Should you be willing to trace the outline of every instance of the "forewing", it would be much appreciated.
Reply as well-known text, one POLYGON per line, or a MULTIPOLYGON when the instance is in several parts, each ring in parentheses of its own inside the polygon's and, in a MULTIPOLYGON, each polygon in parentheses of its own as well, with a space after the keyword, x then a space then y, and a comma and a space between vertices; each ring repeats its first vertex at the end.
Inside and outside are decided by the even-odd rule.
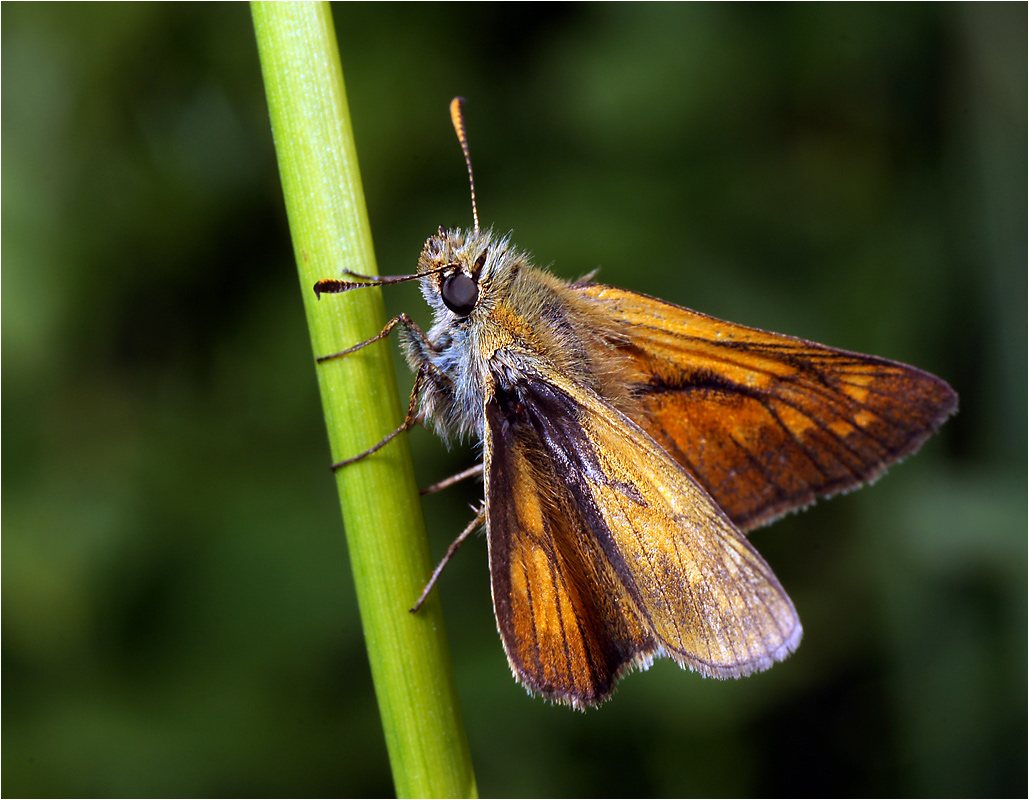
POLYGON ((640 411, 634 419, 678 462, 688 469, 741 530, 749 530, 798 507, 874 479, 889 464, 914 451, 957 407, 957 396, 945 382, 921 370, 884 359, 838 350, 796 338, 725 322, 639 294, 597 284, 572 287, 593 301, 591 308, 624 337, 619 349, 628 360, 625 379, 640 411))
POLYGON ((532 691, 575 706, 599 703, 609 695, 618 676, 631 666, 647 666, 655 655, 666 655, 709 676, 730 677, 765 669, 797 646, 802 631, 792 604, 767 565, 691 477, 634 424, 587 389, 532 378, 487 402, 485 443, 490 559, 494 605, 501 636, 515 675, 532 691))

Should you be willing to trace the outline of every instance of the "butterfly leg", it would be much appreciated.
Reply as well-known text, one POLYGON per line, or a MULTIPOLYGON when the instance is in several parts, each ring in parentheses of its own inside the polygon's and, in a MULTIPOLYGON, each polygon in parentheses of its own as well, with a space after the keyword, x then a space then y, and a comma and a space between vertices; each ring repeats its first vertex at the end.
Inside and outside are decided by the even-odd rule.
POLYGON ((421 338, 425 338, 420 329, 406 313, 400 313, 389 321, 379 333, 374 336, 347 349, 328 355, 317 357, 315 362, 322 363, 340 357, 346 356, 388 336, 393 329, 399 324, 421 338))
POLYGON ((447 563, 467 537, 477 528, 485 523, 485 502, 480 507, 475 517, 449 546, 444 556, 431 575, 430 579, 414 606, 410 609, 410 613, 416 613, 424 603, 447 563))
POLYGON ((436 373, 438 369, 430 361, 425 361, 420 366, 417 373, 410 397, 408 409, 402 424, 372 447, 354 456, 332 464, 331 468, 335 470, 356 462, 374 453, 383 447, 402 432, 408 430, 420 421, 417 411, 419 398, 423 383, 431 373, 433 379, 438 380, 436 373))
MULTIPOLYGON (((415 380, 404 421, 401 425, 372 447, 350 458, 332 464, 332 469, 335 470, 360 460, 379 450, 404 430, 408 430, 420 421, 417 411, 418 401, 423 384, 427 377, 434 381, 447 380, 436 366, 426 359, 420 365, 415 380)), ((386 338, 397 325, 401 325, 407 332, 424 346, 431 347, 426 336, 406 313, 400 313, 389 321, 378 334, 345 350, 316 358, 317 363, 321 363, 351 354, 375 342, 386 338)))
POLYGON ((420 491, 420 494, 424 496, 444 490, 457 483, 468 478, 482 474, 483 470, 483 464, 479 463, 461 472, 451 476, 428 487, 420 491))

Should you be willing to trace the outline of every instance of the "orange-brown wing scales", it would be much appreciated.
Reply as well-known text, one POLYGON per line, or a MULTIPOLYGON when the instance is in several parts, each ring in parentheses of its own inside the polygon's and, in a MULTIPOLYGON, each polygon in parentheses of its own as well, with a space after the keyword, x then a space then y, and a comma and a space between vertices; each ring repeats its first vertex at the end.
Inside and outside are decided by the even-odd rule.
MULTIPOLYGON (((801 627, 794 608, 770 568, 693 479, 628 421, 615 414, 603 412, 588 395, 578 413, 582 415, 584 443, 575 449, 577 453, 596 455, 598 479, 583 484, 588 496, 601 511, 604 524, 619 555, 623 582, 637 598, 647 623, 666 654, 683 664, 715 677, 733 677, 764 669, 787 655, 800 643, 801 627)), ((576 468, 589 466, 586 460, 576 468)))
POLYGON ((499 396, 487 404, 488 520, 494 603, 500 631, 513 671, 530 690, 572 705, 590 705, 606 699, 619 675, 632 666, 647 666, 655 655, 669 655, 682 664, 717 677, 739 676, 766 667, 795 649, 802 632, 792 605, 767 565, 683 469, 664 454, 627 419, 588 392, 577 396, 574 385, 559 389, 541 381, 531 381, 509 396, 499 396))
POLYGON ((837 350, 795 338, 724 322, 648 297, 605 286, 576 287, 597 302, 597 310, 614 318, 626 337, 620 349, 628 359, 626 378, 639 405, 638 423, 699 480, 737 525, 746 531, 793 509, 875 478, 889 464, 914 451, 955 410, 957 397, 946 383, 923 371, 883 359, 837 350))
POLYGON ((627 665, 646 660, 656 645, 639 623, 637 610, 623 605, 613 568, 596 545, 583 519, 562 490, 564 477, 557 475, 530 426, 507 423, 498 404, 487 405, 488 508, 487 516, 493 596, 498 627, 515 676, 533 692, 574 706, 599 703, 611 693, 615 680, 627 665))

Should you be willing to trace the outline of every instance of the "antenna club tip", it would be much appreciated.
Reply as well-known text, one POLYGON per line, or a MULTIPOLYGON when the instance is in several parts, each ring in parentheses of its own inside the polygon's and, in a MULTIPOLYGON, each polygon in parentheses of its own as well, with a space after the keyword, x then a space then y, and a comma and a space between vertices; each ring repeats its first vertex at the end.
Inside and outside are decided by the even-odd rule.
POLYGON ((458 96, 453 98, 450 104, 450 113, 453 125, 460 138, 463 138, 463 131, 464 127, 462 105, 467 101, 462 97, 458 96))
POLYGON ((464 120, 461 105, 465 102, 463 97, 457 96, 452 99, 450 106, 450 112, 453 126, 463 152, 467 167, 471 193, 474 227, 475 232, 479 230, 479 225, 475 193, 474 179, 467 139, 465 132, 464 120))

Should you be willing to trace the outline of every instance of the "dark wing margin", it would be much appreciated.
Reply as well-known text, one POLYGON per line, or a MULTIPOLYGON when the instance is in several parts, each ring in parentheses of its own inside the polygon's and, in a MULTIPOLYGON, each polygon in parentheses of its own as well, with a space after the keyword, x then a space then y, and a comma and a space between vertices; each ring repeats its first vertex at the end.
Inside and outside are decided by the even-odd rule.
POLYGON ((647 668, 655 656, 668 655, 683 665, 715 677, 734 677, 765 668, 789 654, 798 644, 802 630, 791 603, 767 565, 691 477, 634 424, 589 391, 532 377, 487 402, 485 442, 490 563, 494 606, 499 630, 514 674, 531 692, 575 706, 595 705, 609 696, 619 676, 632 667, 647 668))
POLYGON ((677 462, 686 467, 741 530, 750 530, 816 500, 873 481, 886 467, 913 452, 957 409, 957 396, 945 381, 914 367, 718 320, 647 296, 594 283, 572 288, 594 301, 593 312, 601 314, 625 336, 618 349, 626 359, 626 382, 639 410, 633 417, 677 462))

